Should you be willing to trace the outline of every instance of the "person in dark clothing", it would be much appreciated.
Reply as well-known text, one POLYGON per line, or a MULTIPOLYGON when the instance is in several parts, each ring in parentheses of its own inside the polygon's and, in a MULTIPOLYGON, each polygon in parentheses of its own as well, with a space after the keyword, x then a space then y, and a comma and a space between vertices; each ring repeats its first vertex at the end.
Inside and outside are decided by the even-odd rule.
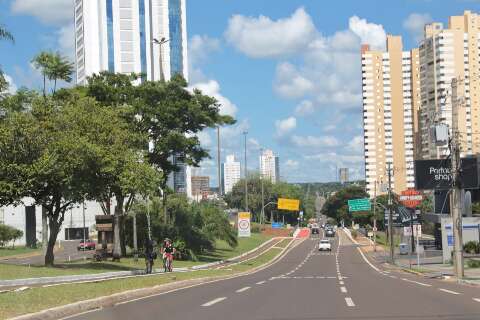
POLYGON ((156 253, 154 248, 154 244, 153 241, 149 240, 147 240, 144 253, 145 254, 146 272, 147 274, 151 274, 153 269, 154 261, 156 257, 156 253))

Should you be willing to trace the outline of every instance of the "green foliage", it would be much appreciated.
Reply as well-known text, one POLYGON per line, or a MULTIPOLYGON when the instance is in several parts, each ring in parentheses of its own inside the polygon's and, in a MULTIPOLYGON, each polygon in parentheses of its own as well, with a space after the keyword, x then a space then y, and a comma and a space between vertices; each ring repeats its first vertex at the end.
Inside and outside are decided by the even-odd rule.
POLYGON ((470 268, 480 268, 480 261, 478 260, 468 259, 466 265, 470 268))
POLYGON ((72 77, 74 64, 68 61, 68 59, 62 56, 58 52, 56 53, 43 51, 38 54, 32 61, 33 65, 37 69, 42 73, 43 79, 43 95, 46 96, 46 81, 47 77, 50 81, 54 81, 53 90, 54 95, 56 93, 57 80, 62 80, 66 82, 72 82, 72 77))
POLYGON ((2 25, 0 23, 0 40, 8 40, 12 42, 14 42, 14 38, 12 34, 2 25))
POLYGON ((433 204, 432 197, 428 195, 424 195, 424 198, 421 203, 418 207, 419 210, 420 208, 421 213, 432 213, 434 208, 433 209, 433 204))
POLYGON ((352 199, 356 199, 369 197, 365 191, 363 187, 355 186, 349 186, 337 192, 328 198, 323 208, 322 213, 329 217, 334 219, 339 222, 343 220, 347 226, 350 224, 353 218, 357 223, 361 223, 365 224, 369 223, 372 213, 370 212, 356 213, 353 215, 349 213, 348 206, 348 200, 352 199))
POLYGON ((13 242, 12 244, 14 247, 14 242, 17 240, 23 236, 23 231, 20 230, 10 226, 2 224, 0 224, 0 247, 3 247, 10 242, 13 242))
POLYGON ((358 235, 358 231, 357 230, 353 230, 352 229, 351 234, 353 238, 353 239, 357 239, 358 235))
POLYGON ((480 202, 473 202, 472 205, 472 213, 475 214, 480 214, 480 202))
POLYGON ((464 251, 470 254, 480 254, 480 243, 476 241, 468 241, 464 246, 464 251))

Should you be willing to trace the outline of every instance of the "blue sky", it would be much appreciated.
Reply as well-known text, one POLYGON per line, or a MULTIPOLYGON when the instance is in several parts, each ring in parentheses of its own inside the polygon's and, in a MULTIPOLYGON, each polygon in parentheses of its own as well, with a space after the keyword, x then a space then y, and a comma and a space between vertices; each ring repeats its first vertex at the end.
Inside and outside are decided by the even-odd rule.
MULTIPOLYGON (((331 181, 335 179, 335 167, 348 166, 354 178, 363 178, 361 85, 359 47, 362 42, 368 42, 375 47, 383 47, 386 33, 403 35, 405 49, 412 48, 421 36, 422 27, 425 22, 436 21, 447 23, 448 16, 462 14, 464 10, 480 11, 480 1, 472 0, 204 0, 187 0, 191 84, 218 98, 223 105, 222 111, 235 116, 238 121, 237 125, 222 129, 222 154, 234 153, 240 158, 242 153, 242 132, 248 130, 249 169, 258 169, 258 156, 260 147, 271 148, 281 157, 281 177, 291 182, 331 181)), ((0 22, 15 35, 15 45, 5 42, 0 43, 0 64, 12 81, 12 87, 40 87, 40 76, 30 68, 29 60, 42 49, 56 49, 67 55, 72 55, 72 0, 0 0, 0 22)), ((215 181, 214 158, 205 162, 197 174, 212 175, 212 186, 215 181)), ((216 143, 214 134, 208 130, 200 135, 202 143, 212 149, 216 143)))

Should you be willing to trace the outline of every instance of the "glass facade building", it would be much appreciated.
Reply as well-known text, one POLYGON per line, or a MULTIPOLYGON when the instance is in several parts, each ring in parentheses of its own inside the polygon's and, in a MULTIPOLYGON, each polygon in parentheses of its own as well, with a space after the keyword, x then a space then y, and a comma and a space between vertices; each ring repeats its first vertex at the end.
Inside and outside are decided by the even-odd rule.
POLYGON ((170 63, 171 75, 180 74, 184 74, 183 47, 183 39, 182 20, 184 17, 182 13, 182 9, 181 0, 169 0, 169 18, 170 48, 170 63))

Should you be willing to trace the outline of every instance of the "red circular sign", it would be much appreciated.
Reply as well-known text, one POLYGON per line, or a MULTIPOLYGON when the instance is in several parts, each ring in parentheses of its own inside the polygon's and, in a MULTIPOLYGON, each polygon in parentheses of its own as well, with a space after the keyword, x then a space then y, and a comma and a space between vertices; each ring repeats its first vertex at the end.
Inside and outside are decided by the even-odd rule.
POLYGON ((243 230, 248 230, 248 229, 250 225, 250 224, 248 220, 241 220, 239 223, 239 228, 243 230))
POLYGON ((418 191, 414 189, 407 189, 409 190, 402 191, 400 197, 400 202, 405 206, 411 208, 415 208, 420 205, 423 199, 423 195, 418 191))

